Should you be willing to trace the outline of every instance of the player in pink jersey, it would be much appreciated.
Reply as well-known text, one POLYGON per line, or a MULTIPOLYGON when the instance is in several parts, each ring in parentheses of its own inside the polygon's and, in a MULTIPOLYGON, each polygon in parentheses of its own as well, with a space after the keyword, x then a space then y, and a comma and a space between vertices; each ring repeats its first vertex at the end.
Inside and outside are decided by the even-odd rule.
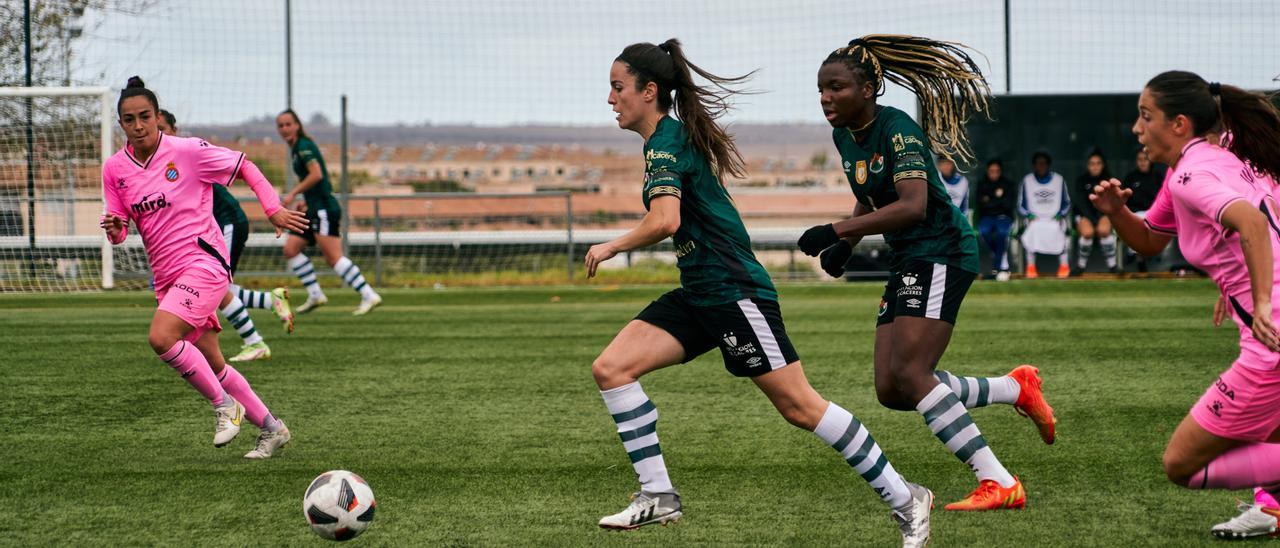
MULTIPOLYGON (((1139 117, 1132 128, 1152 160, 1172 166, 1165 184, 1143 222, 1123 205, 1133 191, 1122 189, 1119 181, 1112 179, 1096 186, 1090 198, 1099 210, 1110 217, 1120 236, 1135 250, 1149 256, 1160 252, 1176 234, 1185 259, 1212 277, 1240 330, 1240 354, 1231 366, 1209 387, 1175 431, 1163 456, 1165 473, 1173 483, 1194 489, 1235 489, 1259 487, 1274 496, 1280 492, 1280 335, 1272 305, 1280 294, 1280 229, 1272 179, 1280 170, 1280 113, 1265 97, 1231 86, 1208 82, 1190 72, 1172 71, 1155 76, 1145 87, 1139 101, 1139 117), (1223 130, 1233 135, 1225 148, 1216 145, 1214 135, 1223 130)), ((1233 521, 1215 526, 1212 532, 1223 539, 1275 533, 1280 509, 1252 506, 1233 521)))
POLYGON ((307 227, 304 215, 282 208, 277 194, 259 170, 240 153, 211 145, 200 139, 162 136, 157 127, 159 109, 157 97, 135 76, 121 93, 118 105, 119 122, 129 142, 103 165, 104 214, 100 223, 113 245, 126 239, 128 221, 132 221, 140 233, 154 276, 158 307, 151 324, 149 341, 156 354, 213 404, 217 418, 214 443, 218 448, 227 444, 238 434, 243 414, 262 430, 256 448, 244 457, 257 459, 268 458, 291 438, 287 427, 270 413, 241 374, 224 362, 217 337, 220 326, 215 312, 231 281, 226 260, 227 248, 212 214, 212 184, 228 184, 237 178, 245 179, 256 194, 279 235, 283 229, 297 230, 307 227))

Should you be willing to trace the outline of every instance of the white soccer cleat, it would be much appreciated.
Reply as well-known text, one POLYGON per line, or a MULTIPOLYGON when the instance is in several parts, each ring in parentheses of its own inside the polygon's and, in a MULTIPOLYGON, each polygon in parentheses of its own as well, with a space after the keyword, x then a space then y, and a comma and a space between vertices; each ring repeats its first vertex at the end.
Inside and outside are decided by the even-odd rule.
POLYGON ((242 405, 228 394, 226 398, 230 400, 231 406, 215 407, 215 412, 217 420, 214 439, 214 447, 222 447, 228 444, 237 436, 241 429, 241 425, 244 415, 244 409, 242 405))
POLYGON ((1215 525, 1210 531, 1218 539, 1233 540, 1264 536, 1280 537, 1280 533, 1277 529, 1280 518, 1280 509, 1269 508, 1244 502, 1240 502, 1237 507, 1242 513, 1226 522, 1215 525))
POLYGON ((666 524, 677 521, 682 517, 682 507, 679 495, 675 493, 661 493, 651 494, 641 491, 632 495, 631 502, 626 509, 616 514, 601 518, 598 525, 602 528, 617 530, 633 530, 642 526, 653 524, 666 524))
POLYGON ((255 449, 245 454, 243 458, 252 459, 266 459, 272 457, 276 451, 289 442, 291 438, 289 430, 281 420, 281 429, 276 432, 262 431, 259 435, 255 449))
POLYGON ((328 303, 327 297, 323 296, 316 298, 309 296, 306 302, 296 308, 296 313, 301 314, 305 314, 328 303))
POLYGON ((905 508, 893 510, 892 517, 898 525, 902 535, 904 548, 922 548, 927 545, 930 535, 930 517, 933 504, 933 493, 925 487, 913 483, 907 482, 908 488, 912 496, 912 500, 905 508))
POLYGON ((353 311, 353 315, 358 316, 367 314, 382 303, 382 298, 376 292, 371 298, 363 299, 355 311, 353 311))
POLYGON ((271 360, 271 352, 269 347, 265 343, 260 341, 260 342, 248 345, 243 345, 240 352, 236 355, 226 360, 229 362, 242 362, 262 360, 271 360))
POLYGON ((273 297, 272 304, 273 311, 281 322, 288 334, 292 334, 294 330, 294 315, 288 300, 289 296, 289 290, 285 287, 276 287, 271 293, 273 297))

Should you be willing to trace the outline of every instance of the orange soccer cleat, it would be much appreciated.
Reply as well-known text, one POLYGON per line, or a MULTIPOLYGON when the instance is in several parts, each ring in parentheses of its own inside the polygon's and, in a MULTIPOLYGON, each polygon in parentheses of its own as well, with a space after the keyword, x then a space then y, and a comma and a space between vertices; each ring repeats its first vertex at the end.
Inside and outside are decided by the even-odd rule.
POLYGON ((1013 379, 1020 385, 1020 393, 1014 405, 1016 411, 1020 414, 1031 419, 1035 424, 1043 441, 1047 444, 1053 444, 1055 440, 1056 419, 1053 410, 1044 397, 1041 387, 1042 382, 1038 374, 1038 368, 1026 364, 1018 366, 1007 375, 1013 379))
POLYGON ((1025 278, 1029 279, 1033 279, 1038 278, 1038 275, 1036 267, 1034 264, 1028 264, 1026 268, 1025 274, 1025 278))
POLYGON ((1068 278, 1071 273, 1069 266, 1064 264, 1060 264, 1057 273, 1057 278, 1068 278))
POLYGON ((946 505, 944 510, 955 511, 981 511, 1007 509, 1023 509, 1026 503, 1025 491, 1019 479, 1015 476, 1015 483, 1011 487, 1003 488, 996 481, 988 479, 980 481, 978 488, 968 495, 965 499, 946 505))

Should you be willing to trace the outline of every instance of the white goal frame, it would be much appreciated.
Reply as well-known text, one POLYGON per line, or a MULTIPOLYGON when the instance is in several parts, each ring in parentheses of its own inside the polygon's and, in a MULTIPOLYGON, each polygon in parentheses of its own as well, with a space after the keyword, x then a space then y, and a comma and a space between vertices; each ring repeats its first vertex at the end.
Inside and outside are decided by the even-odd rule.
MULTIPOLYGON (((64 97, 71 96, 98 97, 100 101, 99 123, 100 139, 100 159, 103 164, 113 155, 113 128, 115 119, 114 106, 111 99, 111 90, 106 87, 98 86, 94 87, 0 87, 0 97, 64 97)), ((113 253, 111 244, 103 233, 101 237, 102 270, 101 277, 102 288, 107 289, 114 287, 114 266, 113 253)))

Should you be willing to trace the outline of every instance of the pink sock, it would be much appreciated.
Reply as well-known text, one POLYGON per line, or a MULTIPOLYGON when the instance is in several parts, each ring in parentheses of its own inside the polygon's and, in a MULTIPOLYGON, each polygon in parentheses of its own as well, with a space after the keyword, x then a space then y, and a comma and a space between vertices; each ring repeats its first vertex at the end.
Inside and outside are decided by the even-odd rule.
POLYGON ((216 406, 221 404, 226 393, 219 384, 207 361, 197 348, 186 341, 180 341, 158 357, 175 370, 204 397, 216 406))
POLYGON ((1254 499, 1255 505, 1271 508, 1280 508, 1280 504, 1275 497, 1265 490, 1259 487, 1260 488, 1255 488, 1255 497, 1254 499))
POLYGON ((1238 489, 1251 488, 1261 485, 1272 485, 1280 483, 1280 444, 1262 443, 1251 443, 1228 450, 1217 457, 1202 470, 1193 475, 1189 487, 1193 489, 1213 488, 1222 489, 1238 489))
POLYGON ((255 425, 266 430, 268 426, 274 426, 276 421, 267 408, 252 389, 246 379, 233 367, 227 363, 218 379, 224 389, 229 393, 244 407, 246 416, 255 425))

